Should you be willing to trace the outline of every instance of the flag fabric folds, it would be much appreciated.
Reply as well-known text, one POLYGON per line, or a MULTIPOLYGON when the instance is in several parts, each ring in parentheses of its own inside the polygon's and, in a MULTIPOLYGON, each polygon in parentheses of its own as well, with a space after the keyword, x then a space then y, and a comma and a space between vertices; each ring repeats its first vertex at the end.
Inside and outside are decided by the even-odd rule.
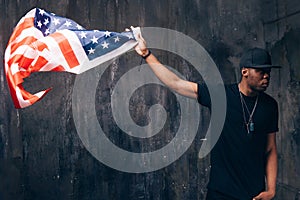
POLYGON ((17 24, 9 40, 5 53, 4 62, 5 60, 5 72, 8 84, 13 101, 16 108, 23 108, 31 105, 40 100, 50 89, 46 89, 35 94, 32 94, 24 89, 22 85, 24 79, 34 72, 45 71, 64 71, 79 74, 83 72, 122 54, 131 49, 137 44, 134 36, 133 31, 129 31, 120 33, 107 31, 93 30, 87 30, 73 20, 55 15, 39 8, 34 8, 25 15, 17 24))

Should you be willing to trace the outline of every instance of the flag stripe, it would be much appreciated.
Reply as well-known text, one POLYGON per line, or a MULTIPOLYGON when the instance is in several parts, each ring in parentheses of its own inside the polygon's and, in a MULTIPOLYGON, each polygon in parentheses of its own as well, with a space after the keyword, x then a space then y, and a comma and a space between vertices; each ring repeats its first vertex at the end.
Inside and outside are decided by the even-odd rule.
POLYGON ((79 65, 79 62, 76 57, 67 38, 64 37, 64 35, 58 32, 56 32, 50 36, 55 39, 55 40, 58 44, 63 54, 63 55, 69 66, 71 68, 75 67, 79 65))
POLYGON ((16 38, 20 36, 24 29, 30 28, 33 27, 34 23, 34 18, 25 18, 23 22, 16 27, 15 26, 15 30, 12 35, 10 39, 10 41, 12 41, 16 40, 16 38))
POLYGON ((48 60, 46 59, 42 56, 38 56, 37 58, 29 68, 30 68, 30 72, 35 72, 40 71, 41 68, 48 63, 48 60))
POLYGON ((18 44, 21 40, 31 37, 36 38, 31 42, 34 42, 39 39, 43 38, 43 34, 40 31, 33 27, 25 29, 24 29, 20 35, 17 36, 15 40, 8 44, 12 45, 10 46, 13 47, 15 45, 19 46, 19 44, 18 44))
POLYGON ((48 60, 48 62, 44 67, 40 68, 40 71, 50 71, 54 68, 55 68, 59 65, 63 66, 64 70, 65 71, 69 71, 70 68, 66 59, 66 58, 63 53, 62 50, 59 45, 53 37, 49 36, 49 37, 41 39, 40 41, 47 45, 47 49, 45 49, 42 51, 38 51, 39 55, 42 56, 48 60))
POLYGON ((14 74, 22 70, 24 70, 28 69, 33 60, 32 58, 29 58, 23 55, 19 54, 16 55, 9 60, 8 63, 9 65, 13 65, 17 66, 17 68, 12 70, 12 74, 14 74))
POLYGON ((11 46, 11 51, 12 55, 19 47, 20 49, 20 46, 25 46, 25 47, 29 45, 33 42, 37 40, 35 37, 31 36, 28 37, 21 39, 22 40, 12 45, 11 46))
POLYGON ((64 70, 63 66, 60 65, 54 68, 53 67, 51 71, 65 71, 65 68, 64 70))

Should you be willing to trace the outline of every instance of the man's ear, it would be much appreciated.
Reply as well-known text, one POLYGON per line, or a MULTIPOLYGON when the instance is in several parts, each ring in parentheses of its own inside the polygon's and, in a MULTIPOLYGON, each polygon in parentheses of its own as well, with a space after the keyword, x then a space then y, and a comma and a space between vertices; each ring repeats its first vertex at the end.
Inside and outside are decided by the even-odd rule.
POLYGON ((242 77, 248 77, 249 73, 249 69, 244 67, 241 69, 241 73, 242 77))

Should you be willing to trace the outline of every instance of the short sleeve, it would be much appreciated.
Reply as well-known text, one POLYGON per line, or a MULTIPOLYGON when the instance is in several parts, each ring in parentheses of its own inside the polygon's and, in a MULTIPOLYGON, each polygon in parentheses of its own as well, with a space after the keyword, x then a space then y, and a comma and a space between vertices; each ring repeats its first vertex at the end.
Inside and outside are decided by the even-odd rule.
POLYGON ((197 93, 198 95, 197 99, 199 103, 200 104, 207 107, 211 108, 211 101, 209 92, 206 84, 202 83, 198 83, 197 93))

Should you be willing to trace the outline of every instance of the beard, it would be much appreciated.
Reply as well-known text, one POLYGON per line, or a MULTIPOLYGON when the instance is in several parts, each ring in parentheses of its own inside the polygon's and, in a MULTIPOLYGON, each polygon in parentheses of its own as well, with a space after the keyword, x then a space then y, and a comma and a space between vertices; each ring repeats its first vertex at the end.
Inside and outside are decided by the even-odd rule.
POLYGON ((268 85, 260 85, 256 86, 250 86, 251 89, 256 92, 260 93, 266 91, 268 87, 268 85))

